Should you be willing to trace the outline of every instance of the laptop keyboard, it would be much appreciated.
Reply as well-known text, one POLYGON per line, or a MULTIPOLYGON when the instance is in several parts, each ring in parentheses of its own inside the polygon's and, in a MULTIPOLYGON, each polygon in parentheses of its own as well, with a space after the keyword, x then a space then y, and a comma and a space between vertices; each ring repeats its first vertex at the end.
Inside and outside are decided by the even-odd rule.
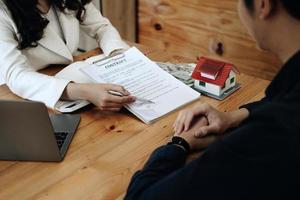
POLYGON ((66 139, 68 134, 70 133, 66 132, 55 132, 55 135, 58 147, 60 148, 58 149, 61 149, 66 139))

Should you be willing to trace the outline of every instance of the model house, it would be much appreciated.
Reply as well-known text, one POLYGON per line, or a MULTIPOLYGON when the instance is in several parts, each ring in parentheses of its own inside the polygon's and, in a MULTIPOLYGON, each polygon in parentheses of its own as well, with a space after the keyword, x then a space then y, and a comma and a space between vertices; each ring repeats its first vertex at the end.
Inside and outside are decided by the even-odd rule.
POLYGON ((235 67, 231 64, 223 62, 210 59, 209 58, 201 57, 191 77, 195 80, 194 85, 195 88, 205 94, 213 96, 220 97, 232 89, 236 87, 236 74, 239 73, 235 67))

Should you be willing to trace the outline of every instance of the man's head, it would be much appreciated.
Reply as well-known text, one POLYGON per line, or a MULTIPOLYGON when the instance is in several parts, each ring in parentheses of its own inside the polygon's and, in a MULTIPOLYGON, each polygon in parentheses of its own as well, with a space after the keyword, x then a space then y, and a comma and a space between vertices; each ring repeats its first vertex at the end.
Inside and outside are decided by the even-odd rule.
MULTIPOLYGON (((287 29, 291 29, 291 27, 296 28, 293 30, 300 30, 296 29, 300 24, 300 0, 239 0, 239 14, 242 21, 247 28, 253 38, 257 41, 258 45, 261 49, 272 51, 275 43, 279 38, 279 34, 288 31, 294 31, 292 30, 284 30, 287 29)), ((286 35, 280 35, 284 38, 286 35)))

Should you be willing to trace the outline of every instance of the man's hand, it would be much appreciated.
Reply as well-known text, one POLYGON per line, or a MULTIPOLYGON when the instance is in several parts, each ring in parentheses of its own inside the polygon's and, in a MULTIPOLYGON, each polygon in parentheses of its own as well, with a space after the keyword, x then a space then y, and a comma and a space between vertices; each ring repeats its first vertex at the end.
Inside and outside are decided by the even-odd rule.
MULTIPOLYGON (((179 137, 181 137, 190 145, 191 151, 197 151, 202 150, 206 148, 211 144, 217 140, 218 140, 218 136, 214 135, 210 135, 205 137, 199 138, 197 138, 194 136, 195 134, 200 128, 208 125, 208 122, 206 118, 204 117, 202 117, 198 119, 188 131, 184 132, 181 133, 179 137)), ((175 136, 179 136, 177 135, 175 134, 175 136)))
POLYGON ((249 116, 249 111, 246 109, 241 109, 236 111, 228 112, 222 112, 218 111, 208 104, 202 104, 191 109, 185 110, 180 113, 175 122, 173 126, 176 133, 176 135, 180 135, 184 131, 189 131, 192 121, 202 117, 204 117, 208 120, 208 124, 201 127, 194 131, 194 136, 199 137, 203 137, 209 134, 221 134, 228 130, 229 128, 233 128, 237 126, 249 116))

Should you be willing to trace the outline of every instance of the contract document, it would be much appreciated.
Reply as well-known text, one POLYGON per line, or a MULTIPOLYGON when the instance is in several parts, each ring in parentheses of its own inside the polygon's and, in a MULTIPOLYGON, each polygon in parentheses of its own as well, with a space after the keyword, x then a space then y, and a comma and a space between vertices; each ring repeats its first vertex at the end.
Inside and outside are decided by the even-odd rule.
POLYGON ((121 85, 127 89, 131 94, 137 98, 137 101, 125 107, 145 123, 149 124, 155 121, 169 113, 199 98, 200 94, 189 87, 166 72, 148 58, 141 52, 137 48, 133 47, 122 54, 112 57, 95 61, 91 64, 83 66, 80 70, 89 77, 96 83, 109 83, 121 85), (148 101, 139 101, 138 99, 143 99, 148 101))

